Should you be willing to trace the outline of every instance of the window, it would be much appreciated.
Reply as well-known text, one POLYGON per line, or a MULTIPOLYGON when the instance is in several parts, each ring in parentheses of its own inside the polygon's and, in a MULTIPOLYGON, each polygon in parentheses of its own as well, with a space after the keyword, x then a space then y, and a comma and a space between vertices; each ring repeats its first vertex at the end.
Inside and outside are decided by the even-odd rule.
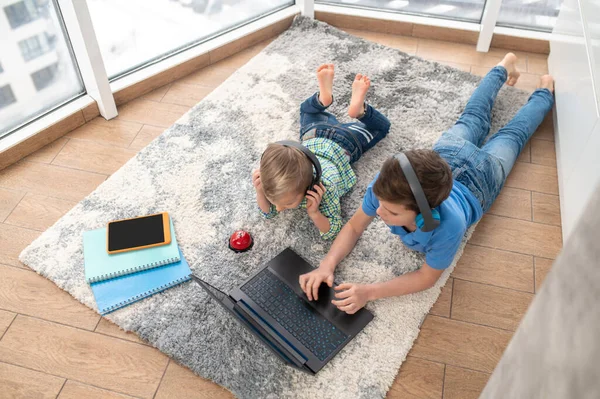
POLYGON ((501 26, 538 30, 551 32, 554 26, 563 0, 502 0, 502 3, 497 24, 501 26))
POLYGON ((368 8, 394 12, 427 16, 433 16, 448 19, 459 20, 479 23, 482 17, 485 0, 468 0, 464 1, 448 0, 417 0, 413 1, 407 0, 315 0, 315 3, 329 4, 349 7, 368 8))
POLYGON ((10 86, 11 85, 6 85, 1 87, 0 88, 0 109, 1 109, 7 106, 16 102, 16 99, 10 86))
POLYGON ((33 81, 35 88, 39 91, 47 87, 52 84, 56 77, 58 73, 58 64, 56 63, 30 74, 33 81))
POLYGON ((0 86, 10 85, 10 90, 4 87, 2 95, 2 107, 0 107, 0 139, 26 123, 65 103, 84 93, 84 89, 78 69, 72 55, 71 47, 66 35, 56 0, 0 0, 0 13, 4 12, 10 20, 0 27, 0 58, 5 72, 0 75, 1 81, 0 86), (37 23, 28 25, 18 30, 10 29, 36 19, 37 23), (45 53, 50 61, 37 57, 45 53))
POLYGON ((27 62, 44 54, 51 50, 48 41, 48 37, 46 33, 44 36, 34 36, 21 41, 19 43, 20 50, 24 60, 27 62))
POLYGON ((11 28, 15 29, 22 25, 26 24, 34 20, 38 17, 37 9, 32 0, 25 0, 4 7, 4 10, 9 22, 11 28))
POLYGON ((110 78, 115 78, 141 66, 160 59, 175 52, 280 9, 294 4, 293 0, 116 0, 87 0, 94 27, 108 74, 110 78))

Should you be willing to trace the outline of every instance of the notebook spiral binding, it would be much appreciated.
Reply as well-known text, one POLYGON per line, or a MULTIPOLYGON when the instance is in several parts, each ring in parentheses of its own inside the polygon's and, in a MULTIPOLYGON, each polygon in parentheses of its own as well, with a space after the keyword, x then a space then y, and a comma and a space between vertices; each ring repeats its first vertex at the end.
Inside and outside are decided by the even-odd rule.
POLYGON ((189 275, 175 280, 167 284, 162 285, 146 292, 135 296, 125 301, 120 302, 107 308, 102 309, 101 312, 103 314, 108 313, 150 296, 182 283, 191 279, 190 275, 189 275))
POLYGON ((170 258, 160 261, 149 263, 145 265, 136 266, 136 267, 125 269, 119 272, 114 273, 110 273, 98 276, 88 279, 88 283, 93 283, 102 281, 110 279, 124 275, 126 275, 160 266, 171 264, 180 261, 180 257, 173 257, 175 258, 170 258))

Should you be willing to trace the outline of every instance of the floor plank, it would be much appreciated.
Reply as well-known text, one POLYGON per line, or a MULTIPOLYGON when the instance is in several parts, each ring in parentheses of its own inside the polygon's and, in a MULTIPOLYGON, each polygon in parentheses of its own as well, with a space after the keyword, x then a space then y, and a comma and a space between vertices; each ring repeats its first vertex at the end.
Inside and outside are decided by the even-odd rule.
POLYGON ((249 60, 255 56, 271 42, 268 40, 257 44, 233 55, 221 60, 214 64, 216 68, 222 69, 223 68, 227 69, 236 70, 246 64, 249 60))
POLYGON ((542 75, 548 74, 548 56, 544 54, 540 54, 528 53, 527 58, 527 72, 535 74, 542 75))
POLYGON ((102 144, 120 147, 127 147, 132 141, 143 125, 139 123, 119 120, 113 120, 107 121, 102 117, 98 117, 79 128, 74 130, 67 135, 67 137, 83 140, 89 140, 97 143, 102 144))
POLYGON ((148 145, 148 144, 165 131, 165 129, 163 128, 145 125, 144 125, 129 147, 134 150, 139 151, 148 145))
POLYGON ((7 311, 5 310, 0 310, 0 340, 16 316, 16 313, 7 311))
POLYGON ((58 395, 65 381, 64 379, 24 368, 0 362, 0 398, 21 399, 29 399, 34 398, 45 399, 43 398, 54 399, 58 395))
POLYGON ((152 91, 140 97, 140 98, 145 100, 152 101, 160 102, 171 86, 171 84, 167 84, 152 91))
POLYGON ((199 102, 211 92, 214 88, 195 85, 182 84, 178 83, 173 83, 168 91, 162 99, 161 102, 175 104, 192 107, 199 102))
POLYGON ((74 201, 78 201, 82 199, 90 193, 101 183, 106 179, 106 175, 98 174, 66 168, 53 165, 46 165, 28 162, 20 162, 0 171, 0 186, 11 189, 25 191, 62 199, 74 201))
POLYGON ((531 221, 532 215, 532 211, 531 192, 524 190, 507 187, 502 189, 500 194, 495 201, 488 213, 500 216, 504 216, 514 218, 531 221))
POLYGON ((70 140, 57 156, 52 164, 101 174, 109 175, 115 172, 137 153, 134 150, 103 145, 87 141, 77 140, 70 140))
POLYGON ((123 330, 118 326, 107 319, 102 318, 96 327, 95 332, 127 340, 141 344, 147 344, 139 338, 135 333, 131 332, 127 332, 123 330))
POLYGON ((545 140, 535 139, 530 140, 531 150, 531 163, 554 167, 557 167, 555 144, 556 143, 545 140))
POLYGON ((534 293, 534 272, 533 257, 530 255, 525 255, 467 244, 462 255, 453 271, 452 276, 460 279, 528 292, 534 293))
POLYGON ((527 73, 522 73, 514 87, 529 92, 533 92, 538 88, 540 81, 540 75, 527 73))
POLYGON ((513 334, 510 332, 489 327, 476 325, 459 321, 436 316, 428 315, 423 324, 419 335, 409 355, 432 361, 488 372, 492 372, 513 334))
POLYGON ((118 120, 133 122, 166 128, 170 126, 189 110, 190 107, 173 104, 151 101, 140 99, 136 99, 125 104, 118 109, 119 113, 118 120))
POLYGON ((537 257, 534 258, 535 268, 535 285, 536 293, 538 293, 541 288, 542 284, 551 268, 554 260, 537 257))
MULTIPOLYGON (((538 86, 540 80, 540 76, 532 74, 526 73, 521 72, 519 79, 515 85, 515 87, 529 92, 533 92, 538 86)), ((470 72, 473 74, 483 77, 491 70, 493 66, 472 66, 470 72)))
POLYGON ((532 192, 533 206, 533 219, 535 222, 555 225, 560 227, 561 223, 561 220, 559 198, 558 196, 532 192))
POLYGON ((490 286, 457 279, 454 284, 454 288, 451 315, 452 319, 493 327, 511 330, 515 330, 534 296, 533 294, 521 292, 509 289, 490 286))
POLYGON ((446 369, 444 384, 444 399, 478 399, 491 374, 466 369, 453 366, 447 366, 446 369))
POLYGON ((556 168, 540 165, 517 162, 514 166, 506 181, 506 187, 510 187, 517 188, 550 194, 558 195, 558 183, 557 170, 556 168))
POLYGON ((48 164, 52 162, 52 161, 68 141, 68 138, 62 137, 53 142, 38 150, 33 153, 25 158, 26 161, 32 162, 36 162, 48 164))
POLYGON ((76 205, 76 202, 64 200, 37 194, 27 194, 21 201, 4 223, 17 226, 35 230, 44 231, 52 225, 61 217, 76 205))
POLYGON ((541 224, 491 215, 485 215, 477 227, 470 241, 473 244, 498 249, 543 257, 552 259, 556 258, 562 247, 562 232, 560 227, 541 224))
POLYGON ((449 278, 444 286, 441 291, 440 295, 435 303, 429 312, 431 314, 446 317, 450 317, 450 311, 453 292, 453 278, 449 278))
MULTIPOLYGON (((455 62, 472 65, 481 68, 491 68, 499 63, 508 51, 504 49, 490 48, 490 51, 486 53, 477 52, 475 46, 466 44, 426 39, 419 39, 417 51, 416 55, 429 60, 455 62)), ((527 66, 526 57, 525 53, 513 52, 518 56, 518 61, 517 65, 519 69, 526 70, 527 66)))
POLYGON ((217 65, 212 65, 191 74, 177 81, 182 84, 192 84, 215 88, 225 81, 235 70, 228 68, 221 68, 217 65))
POLYGON ((0 224, 0 263, 15 266, 22 267, 22 265, 18 259, 19 254, 35 239, 41 234, 40 232, 15 226, 11 226, 6 224, 0 224))
POLYGON ((478 32, 455 29, 449 29, 445 27, 441 27, 429 25, 415 24, 413 25, 411 34, 416 37, 436 40, 443 38, 447 41, 469 44, 476 44, 477 42, 478 32))
POLYGON ((18 313, 32 316, 88 330, 93 331, 99 320, 100 316, 77 301, 50 281, 32 271, 23 270, 8 266, 0 266, 0 273, 3 277, 0 281, 0 308, 18 313))
POLYGON ((444 375, 444 365, 442 364, 412 357, 408 357, 403 363, 399 372, 394 382, 387 395, 387 399, 441 399, 444 375))
POLYGON ((141 345, 74 328, 18 315, 0 343, 0 360, 11 363, 103 388, 149 399, 154 395, 167 364, 168 359, 156 349, 141 345))
POLYGON ((4 221, 16 207, 25 195, 26 193, 22 191, 11 190, 0 188, 0 223, 4 221))
POLYGON ((57 399, 83 399, 81 398, 90 399, 133 399, 132 396, 122 394, 98 388, 78 382, 70 380, 67 381, 57 399))
POLYGON ((197 376, 189 369, 171 361, 168 366, 166 372, 156 395, 154 399, 231 399, 235 397, 229 391, 212 382, 197 376))

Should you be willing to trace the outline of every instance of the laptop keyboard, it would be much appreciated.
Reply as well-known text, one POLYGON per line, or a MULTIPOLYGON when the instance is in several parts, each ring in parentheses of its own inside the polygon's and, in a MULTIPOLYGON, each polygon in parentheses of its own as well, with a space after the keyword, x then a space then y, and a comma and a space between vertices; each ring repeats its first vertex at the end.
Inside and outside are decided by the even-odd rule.
POLYGON ((316 356, 323 361, 341 345, 348 336, 315 311, 289 287, 265 268, 253 279, 240 289, 258 304, 272 317, 316 356))

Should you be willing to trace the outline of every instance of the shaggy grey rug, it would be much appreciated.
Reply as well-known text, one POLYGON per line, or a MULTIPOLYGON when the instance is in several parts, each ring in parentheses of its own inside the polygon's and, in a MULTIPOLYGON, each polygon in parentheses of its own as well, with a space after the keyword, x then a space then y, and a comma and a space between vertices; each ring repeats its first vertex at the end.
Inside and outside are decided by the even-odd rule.
MULTIPOLYGON (((359 183, 342 203, 346 219, 360 206, 363 193, 385 158, 396 152, 417 147, 429 147, 456 119, 481 78, 360 39, 319 22, 297 17, 292 27, 221 85, 23 251, 20 260, 95 310, 94 296, 85 281, 82 248, 82 231, 101 227, 111 220, 164 211, 171 213, 182 252, 196 274, 227 293, 288 245, 316 266, 331 244, 323 242, 304 211, 288 211, 272 220, 264 220, 257 211, 250 175, 267 143, 283 139, 298 139, 300 103, 317 90, 315 71, 319 64, 332 61, 336 66, 333 112, 343 121, 355 72, 367 73, 373 83, 367 100, 392 120, 390 135, 355 164, 359 183), (225 244, 231 232, 241 228, 251 231, 256 241, 252 251, 235 255, 225 244)), ((416 294, 377 301, 367 306, 376 316, 366 329, 314 378, 285 366, 234 321, 194 283, 187 283, 108 315, 110 320, 139 336, 200 375, 227 388, 240 398, 384 398, 419 331, 420 323, 434 303, 451 270, 446 271, 433 289, 416 294)), ((406 249, 379 219, 370 226, 350 256, 338 267, 336 280, 367 283, 386 280, 418 268, 424 257, 406 249)), ((496 129, 507 121, 527 99, 527 93, 510 88, 502 91, 495 106, 494 125, 496 129)))

